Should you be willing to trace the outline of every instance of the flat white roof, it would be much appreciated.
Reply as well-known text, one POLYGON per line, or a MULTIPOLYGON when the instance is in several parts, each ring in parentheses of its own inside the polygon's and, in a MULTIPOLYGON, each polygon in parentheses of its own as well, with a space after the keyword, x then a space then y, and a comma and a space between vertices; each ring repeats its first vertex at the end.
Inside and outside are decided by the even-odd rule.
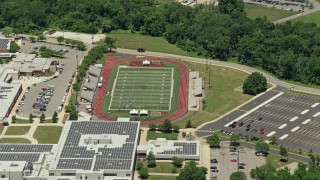
POLYGON ((4 82, 0 82, 0 120, 4 120, 8 111, 12 104, 12 103, 16 103, 13 101, 22 85, 20 84, 9 84, 4 82))

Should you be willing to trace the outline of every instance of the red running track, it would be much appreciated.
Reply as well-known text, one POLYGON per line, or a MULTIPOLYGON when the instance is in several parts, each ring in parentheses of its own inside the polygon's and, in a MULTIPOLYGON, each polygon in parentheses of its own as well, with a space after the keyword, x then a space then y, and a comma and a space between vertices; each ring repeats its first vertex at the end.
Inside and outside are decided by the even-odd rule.
POLYGON ((177 111, 172 115, 166 118, 158 119, 157 120, 141 121, 141 125, 155 124, 159 124, 165 121, 165 119, 172 121, 181 117, 187 112, 188 82, 188 70, 186 66, 178 61, 166 58, 157 57, 153 57, 147 56, 145 57, 127 58, 119 60, 114 60, 115 55, 107 55, 105 65, 102 71, 103 82, 103 86, 97 90, 93 104, 94 110, 95 115, 103 119, 108 120, 115 121, 116 119, 109 116, 103 113, 102 109, 106 93, 108 93, 106 90, 106 85, 109 79, 109 76, 113 67, 118 64, 123 62, 132 61, 142 61, 147 59, 150 60, 157 60, 166 61, 177 65, 180 69, 180 84, 179 88, 178 107, 177 111))

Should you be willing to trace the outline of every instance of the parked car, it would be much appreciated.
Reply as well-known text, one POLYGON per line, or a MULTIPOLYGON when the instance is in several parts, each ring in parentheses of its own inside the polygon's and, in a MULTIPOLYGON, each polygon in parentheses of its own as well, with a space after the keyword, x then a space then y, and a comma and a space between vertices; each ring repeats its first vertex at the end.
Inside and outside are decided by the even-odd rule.
POLYGON ((218 163, 218 160, 216 159, 211 159, 210 162, 213 163, 218 163))

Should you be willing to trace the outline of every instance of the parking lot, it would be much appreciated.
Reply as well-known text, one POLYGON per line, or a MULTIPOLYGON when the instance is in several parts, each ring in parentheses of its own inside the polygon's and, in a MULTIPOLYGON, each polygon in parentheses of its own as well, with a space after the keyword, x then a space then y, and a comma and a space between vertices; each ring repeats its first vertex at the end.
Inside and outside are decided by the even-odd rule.
POLYGON ((298 2, 281 0, 244 0, 245 3, 248 4, 252 5, 265 7, 272 8, 281 9, 291 11, 300 12, 304 11, 308 11, 309 9, 310 8, 306 7, 306 4, 302 2, 298 2))
POLYGON ((320 99, 315 96, 311 96, 284 91, 277 91, 280 89, 276 89, 268 92, 254 100, 218 121, 207 125, 200 130, 197 134, 199 136, 203 136, 210 131, 221 129, 223 133, 234 134, 239 134, 244 138, 248 138, 254 140, 262 139, 267 140, 273 136, 277 137, 277 142, 291 149, 307 151, 312 149, 316 152, 320 153, 320 135, 318 132, 320 125, 320 99), (257 105, 256 102, 262 102, 257 105), (264 102, 260 100, 264 98, 264 102))
POLYGON ((219 162, 217 163, 211 163, 211 167, 217 166, 218 172, 212 172, 211 168, 210 171, 210 175, 211 179, 215 179, 213 178, 216 177, 216 179, 229 179, 231 174, 238 171, 238 163, 241 164, 239 170, 245 172, 249 180, 250 174, 250 170, 258 166, 265 164, 265 158, 261 156, 256 156, 255 154, 255 150, 249 149, 243 148, 245 149, 237 149, 236 152, 230 152, 229 143, 230 142, 222 142, 221 148, 219 149, 215 148, 211 149, 211 155, 210 160, 215 159, 219 162))
POLYGON ((37 43, 32 43, 28 41, 23 41, 24 45, 22 45, 21 52, 25 53, 29 53, 33 51, 32 47, 38 47, 45 46, 55 50, 65 49, 70 50, 64 56, 64 58, 53 58, 51 59, 58 60, 61 64, 65 64, 62 73, 57 76, 59 77, 53 78, 44 78, 44 81, 35 85, 37 86, 32 87, 32 82, 28 83, 29 77, 21 77, 21 81, 23 82, 23 85, 29 84, 30 89, 29 92, 23 92, 25 96, 24 104, 18 107, 19 112, 17 113, 19 116, 28 117, 30 113, 37 114, 39 111, 39 109, 34 109, 33 104, 37 102, 37 98, 42 88, 47 88, 52 85, 55 87, 53 95, 46 109, 47 110, 42 112, 48 117, 53 115, 54 111, 58 111, 58 107, 62 104, 62 99, 67 94, 66 90, 72 76, 75 71, 76 73, 77 64, 87 52, 84 52, 61 45, 43 43, 35 42, 37 43))

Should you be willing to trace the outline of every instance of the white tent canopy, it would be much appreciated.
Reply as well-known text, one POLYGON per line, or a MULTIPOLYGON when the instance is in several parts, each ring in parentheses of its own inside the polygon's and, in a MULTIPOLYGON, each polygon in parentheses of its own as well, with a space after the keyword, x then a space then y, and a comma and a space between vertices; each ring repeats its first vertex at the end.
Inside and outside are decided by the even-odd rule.
POLYGON ((138 111, 134 109, 132 110, 130 110, 130 115, 137 115, 138 113, 138 111))
POLYGON ((146 60, 144 60, 143 63, 143 65, 150 65, 150 61, 146 60))
POLYGON ((143 109, 141 110, 140 111, 140 115, 148 115, 148 110, 143 109))

